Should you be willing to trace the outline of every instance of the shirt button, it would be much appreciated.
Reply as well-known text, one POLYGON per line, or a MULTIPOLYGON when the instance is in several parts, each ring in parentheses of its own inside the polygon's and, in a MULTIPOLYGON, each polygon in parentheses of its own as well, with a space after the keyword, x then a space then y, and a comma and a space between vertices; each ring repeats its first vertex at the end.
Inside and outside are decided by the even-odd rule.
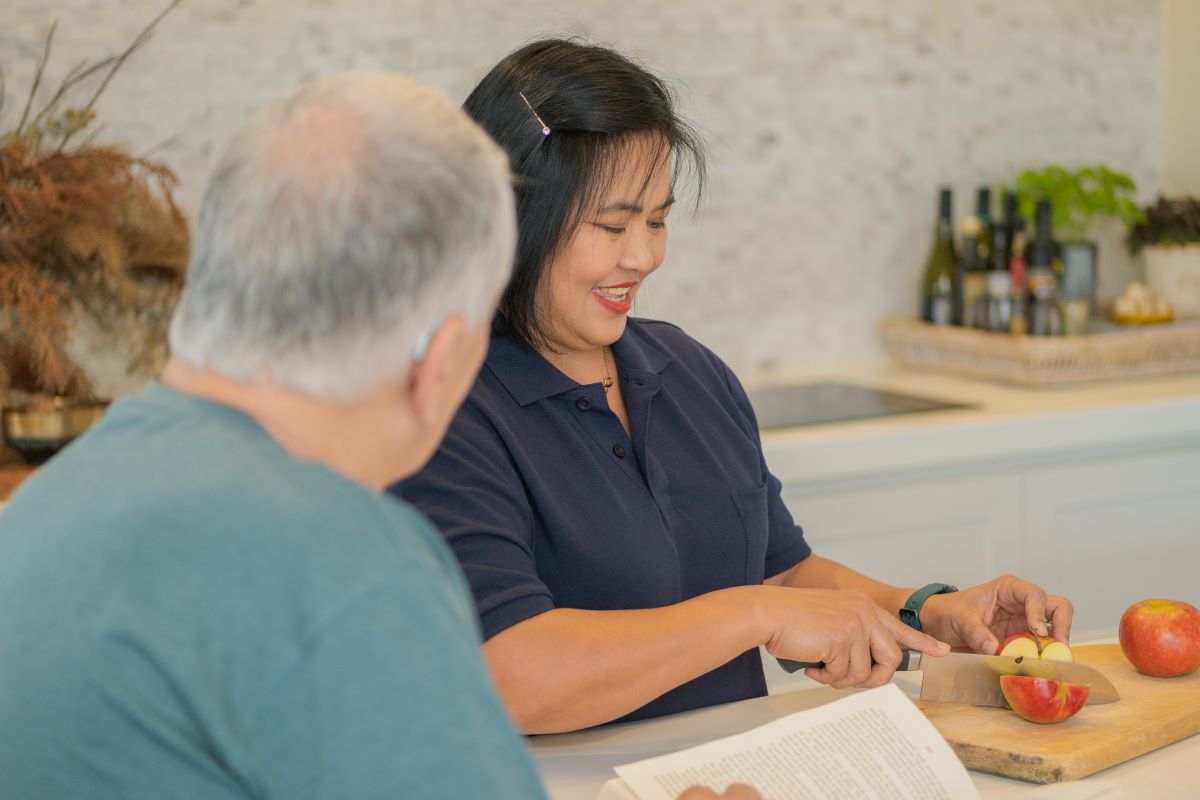
POLYGON ((580 397, 575 401, 575 405, 578 411, 584 412, 589 410, 591 406, 590 398, 585 397, 580 397))
POLYGON ((617 458, 623 459, 626 454, 626 450, 622 445, 618 443, 613 445, 612 451, 617 458))

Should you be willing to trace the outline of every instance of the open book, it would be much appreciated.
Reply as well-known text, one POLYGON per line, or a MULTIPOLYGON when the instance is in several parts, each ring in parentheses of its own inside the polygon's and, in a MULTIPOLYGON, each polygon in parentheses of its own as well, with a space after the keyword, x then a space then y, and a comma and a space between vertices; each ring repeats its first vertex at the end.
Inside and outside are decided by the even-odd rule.
POLYGON ((765 800, 801 800, 807 798, 867 797, 885 800, 956 800, 980 797, 966 770, 933 725, 898 688, 892 684, 859 693, 820 707, 798 712, 749 731, 671 754, 616 767, 619 778, 607 782, 598 800, 674 800, 687 787, 699 784, 720 792, 733 783, 744 783, 757 788, 765 800))

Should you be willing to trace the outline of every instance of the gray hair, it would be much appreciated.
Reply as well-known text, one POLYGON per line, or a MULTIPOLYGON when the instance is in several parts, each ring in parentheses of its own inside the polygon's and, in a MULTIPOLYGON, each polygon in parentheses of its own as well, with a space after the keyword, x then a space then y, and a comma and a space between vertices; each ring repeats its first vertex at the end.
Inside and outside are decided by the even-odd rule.
POLYGON ((258 115, 229 145, 209 182, 197 226, 188 279, 169 331, 173 353, 194 367, 212 370, 241 383, 262 377, 327 402, 351 402, 404 375, 421 354, 424 339, 446 316, 461 312, 472 325, 489 318, 511 270, 516 232, 507 156, 467 116, 436 91, 396 74, 357 72, 320 80, 258 115))

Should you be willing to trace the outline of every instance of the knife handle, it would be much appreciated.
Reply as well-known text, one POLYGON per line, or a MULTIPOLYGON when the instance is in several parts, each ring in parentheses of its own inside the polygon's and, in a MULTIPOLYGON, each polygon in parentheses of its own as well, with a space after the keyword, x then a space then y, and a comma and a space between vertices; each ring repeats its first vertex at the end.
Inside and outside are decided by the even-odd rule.
MULTIPOLYGON (((904 649, 901 661, 896 668, 896 672, 920 670, 921 653, 904 649)), ((800 662, 782 658, 777 660, 781 667, 789 673, 794 673, 807 668, 824 669, 824 662, 800 662)))

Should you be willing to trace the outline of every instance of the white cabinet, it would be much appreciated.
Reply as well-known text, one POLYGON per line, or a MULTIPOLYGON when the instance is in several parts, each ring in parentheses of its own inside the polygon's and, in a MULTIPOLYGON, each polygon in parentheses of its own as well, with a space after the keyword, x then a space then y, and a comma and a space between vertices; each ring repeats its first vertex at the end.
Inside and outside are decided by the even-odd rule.
POLYGON ((1200 605, 1200 482, 1200 450, 1187 450, 1033 470, 1025 474, 1025 561, 1027 574, 1071 598, 1076 605, 1075 637, 1086 638, 1115 634, 1121 613, 1133 602, 1150 597, 1178 598, 1200 605))
POLYGON ((966 585, 981 582, 1005 571, 1015 571, 1020 566, 1021 512, 1018 502, 1022 479, 1014 474, 953 479, 929 480, 885 487, 842 491, 823 495, 806 495, 785 490, 785 500, 816 552, 895 585, 923 585, 935 580, 966 585))
MULTIPOLYGON (((1077 608, 1072 636, 1076 641, 1115 636, 1123 609, 1141 598, 1167 597, 1200 603, 1200 374, 1031 389, 894 369, 892 365, 848 365, 838 370, 789 378, 794 382, 831 380, 968 404, 971 408, 764 432, 762 440, 768 465, 782 482, 784 499, 817 552, 893 584, 918 586, 935 580, 968 586, 1010 571, 1071 599, 1077 608)), ((767 671, 770 682, 797 681, 775 668, 767 671)))
POLYGON ((1121 612, 1134 601, 1155 595, 1200 601, 1200 447, 1092 458, 1084 453, 1052 465, 1031 463, 961 476, 952 469, 906 478, 895 474, 886 486, 841 486, 833 491, 817 484, 784 483, 784 497, 798 523, 802 525, 815 552, 897 585, 921 585, 936 580, 968 586, 1010 571, 1071 599, 1077 608, 1073 639, 1088 639, 1115 635, 1121 612))

